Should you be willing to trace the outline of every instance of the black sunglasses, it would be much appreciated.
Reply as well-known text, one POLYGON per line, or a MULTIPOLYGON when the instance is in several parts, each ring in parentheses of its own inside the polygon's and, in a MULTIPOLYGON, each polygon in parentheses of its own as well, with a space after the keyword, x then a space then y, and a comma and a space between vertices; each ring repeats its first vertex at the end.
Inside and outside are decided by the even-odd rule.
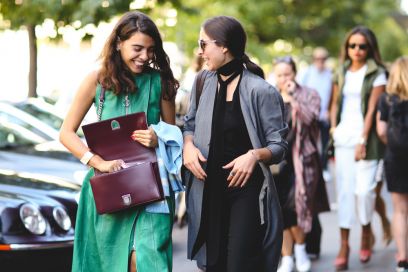
POLYGON ((207 44, 210 43, 215 43, 218 41, 214 40, 200 40, 202 39, 198 40, 198 44, 200 48, 204 51, 207 44))
POLYGON ((366 50, 368 49, 368 45, 366 44, 361 44, 351 43, 353 44, 349 44, 348 47, 348 48, 355 49, 357 47, 361 50, 366 50))

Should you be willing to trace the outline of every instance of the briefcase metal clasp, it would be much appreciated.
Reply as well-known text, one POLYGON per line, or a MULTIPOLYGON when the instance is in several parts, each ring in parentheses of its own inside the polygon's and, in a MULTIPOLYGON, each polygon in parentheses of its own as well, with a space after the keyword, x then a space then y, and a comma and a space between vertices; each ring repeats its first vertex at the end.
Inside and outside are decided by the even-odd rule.
POLYGON ((132 199, 130 194, 125 194, 127 195, 122 195, 123 204, 127 206, 129 206, 131 203, 132 199))

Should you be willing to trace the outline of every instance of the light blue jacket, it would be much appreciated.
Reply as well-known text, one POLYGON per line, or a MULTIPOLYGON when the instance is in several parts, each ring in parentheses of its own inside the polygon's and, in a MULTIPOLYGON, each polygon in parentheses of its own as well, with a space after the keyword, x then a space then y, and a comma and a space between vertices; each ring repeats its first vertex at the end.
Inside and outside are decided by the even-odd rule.
MULTIPOLYGON (((164 194, 166 197, 170 196, 170 189, 174 192, 179 192, 184 191, 181 181, 180 171, 182 163, 182 156, 183 138, 180 129, 176 126, 168 124, 162 121, 157 124, 151 126, 155 132, 158 138, 158 147, 156 148, 156 152, 161 180, 163 187, 164 194)), ((154 213, 169 213, 169 208, 166 200, 162 201, 153 203, 146 206, 146 211, 154 213)))

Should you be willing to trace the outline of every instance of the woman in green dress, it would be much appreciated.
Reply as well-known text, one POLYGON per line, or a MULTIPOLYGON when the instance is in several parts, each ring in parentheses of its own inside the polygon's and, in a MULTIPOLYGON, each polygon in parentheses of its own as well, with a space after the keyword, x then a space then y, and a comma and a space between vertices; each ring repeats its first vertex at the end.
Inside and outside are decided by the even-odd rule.
MULTIPOLYGON (((125 14, 118 22, 107 40, 101 55, 101 68, 89 74, 82 82, 61 128, 60 140, 81 162, 90 166, 90 170, 83 183, 76 221, 73 263, 72 271, 100 272, 105 271, 113 272, 134 271, 172 271, 172 248, 171 233, 174 204, 173 194, 166 199, 171 213, 153 213, 146 211, 146 207, 137 207, 114 213, 101 215, 97 214, 89 179, 94 175, 94 169, 104 172, 113 172, 122 168, 123 161, 119 160, 106 161, 98 155, 94 155, 76 134, 78 128, 87 112, 94 102, 97 107, 102 86, 106 91, 101 120, 111 118, 131 113, 145 111, 149 125, 158 123, 160 119, 169 124, 175 124, 175 108, 174 99, 178 83, 171 70, 168 56, 163 49, 162 39, 154 22, 143 13, 133 11, 125 14)), ((132 138, 144 145, 150 147, 157 147, 157 136, 151 128, 144 130, 138 130, 133 133, 132 138)), ((108 145, 110 139, 106 139, 108 145)))

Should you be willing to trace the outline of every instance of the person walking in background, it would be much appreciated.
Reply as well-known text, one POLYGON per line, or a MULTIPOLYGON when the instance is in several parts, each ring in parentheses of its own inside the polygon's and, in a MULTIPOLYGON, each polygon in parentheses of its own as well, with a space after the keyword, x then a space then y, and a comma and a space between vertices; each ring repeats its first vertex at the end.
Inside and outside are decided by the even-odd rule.
MULTIPOLYGON (((96 170, 103 172, 112 172, 120 170, 123 166, 123 160, 106 161, 96 154, 92 154, 88 148, 76 134, 79 125, 92 104, 98 105, 100 93, 103 87, 106 91, 101 119, 108 119, 128 113, 146 112, 148 124, 157 124, 161 119, 170 124, 175 124, 175 112, 174 99, 178 85, 170 68, 169 58, 163 49, 163 43, 159 32, 153 21, 142 12, 132 11, 122 16, 108 38, 101 54, 101 68, 89 74, 82 83, 61 128, 60 141, 83 163, 92 167, 83 183, 77 214, 72 271, 96 271, 100 272, 129 271, 148 272, 155 271, 172 271, 172 244, 171 237, 174 209, 174 192, 166 198, 169 212, 158 213, 148 212, 145 205, 110 214, 97 214, 90 184, 90 179, 96 170)), ((131 138, 145 146, 156 147, 158 142, 157 136, 152 129, 135 131, 131 138)), ((110 139, 106 139, 108 145, 110 139)))
MULTIPOLYGON (((332 94, 332 73, 330 69, 326 67, 326 62, 329 56, 328 50, 323 47, 317 47, 313 50, 312 57, 312 63, 306 70, 298 74, 298 81, 301 86, 304 86, 317 91, 320 97, 320 109, 319 122, 320 138, 319 149, 323 171, 323 176, 326 182, 331 180, 330 172, 328 170, 328 165, 327 146, 330 138, 329 131, 330 127, 329 116, 329 111, 330 101, 332 94)), ((320 252, 322 229, 318 215, 314 215, 313 221, 312 230, 306 234, 306 250, 310 257, 314 259, 319 258, 320 252)))
POLYGON ((280 163, 279 172, 274 175, 275 182, 281 203, 283 213, 284 227, 281 265, 278 272, 289 272, 293 271, 295 264, 292 256, 294 247, 296 266, 297 271, 302 272, 309 271, 311 267, 311 262, 307 255, 305 240, 305 234, 311 231, 314 217, 320 212, 329 210, 329 206, 318 149, 319 128, 318 124, 320 107, 320 98, 317 92, 300 85, 295 81, 296 71, 296 64, 290 56, 277 58, 274 65, 274 72, 276 84, 285 104, 285 119, 290 129, 287 139, 290 149, 286 157, 285 163, 280 163))
POLYGON ((408 248, 407 244, 408 240, 408 170, 407 166, 408 156, 408 57, 404 56, 397 59, 392 66, 388 83, 386 89, 386 94, 382 95, 379 102, 377 118, 378 122, 377 127, 377 131, 380 138, 386 145, 386 149, 384 163, 387 186, 388 190, 391 194, 394 210, 393 212, 392 225, 394 237, 397 247, 397 263, 396 272, 408 272, 408 248))
POLYGON ((177 92, 175 100, 176 106, 176 124, 182 129, 184 122, 184 117, 188 110, 189 106, 190 96, 194 81, 197 74, 202 68, 203 64, 203 60, 196 52, 190 66, 185 73, 182 80, 181 79, 180 87, 177 92))
POLYGON ((377 41, 373 32, 365 26, 357 26, 347 34, 341 52, 341 65, 334 81, 331 117, 331 123, 335 149, 336 176, 338 213, 341 241, 340 249, 335 261, 336 270, 344 270, 348 268, 348 260, 350 251, 349 244, 349 233, 354 220, 355 200, 356 194, 357 207, 359 220, 362 226, 361 244, 359 257, 361 262, 365 263, 370 260, 375 240, 371 227, 371 222, 374 209, 376 181, 375 176, 379 160, 383 157, 383 145, 376 134, 376 108, 380 95, 384 92, 386 83, 386 69, 382 63, 377 41))
POLYGON ((183 134, 185 142, 183 156, 186 168, 187 206, 189 219, 188 248, 188 258, 197 260, 198 266, 210 272, 276 271, 282 244, 282 222, 279 202, 272 176, 268 164, 281 162, 287 150, 287 144, 284 138, 287 131, 283 116, 283 102, 279 93, 263 79, 263 70, 251 61, 245 52, 246 34, 241 24, 234 17, 218 16, 206 20, 202 26, 199 37, 199 53, 208 69, 201 95, 198 99, 194 86, 191 98, 190 108, 186 116, 183 134), (196 108, 196 98, 200 104, 196 108))
MULTIPOLYGON (((323 47, 317 47, 313 50, 312 57, 312 63, 306 70, 299 74, 298 79, 298 83, 301 85, 317 91, 320 97, 320 107, 319 124, 321 143, 320 151, 323 169, 327 170, 327 155, 325 151, 329 140, 329 131, 330 127, 329 116, 329 109, 332 90, 332 73, 330 69, 326 67, 326 60, 328 59, 329 55, 328 51, 323 47)), ((325 179, 328 179, 328 175, 325 175, 325 179)))
MULTIPOLYGON (((190 67, 186 71, 182 80, 175 99, 176 107, 176 125, 182 129, 184 122, 184 117, 188 111, 190 100, 191 93, 196 75, 202 69, 203 65, 203 59, 196 52, 195 54, 190 67)), ((178 203, 177 207, 176 220, 177 224, 180 228, 184 227, 187 221, 187 216, 185 200, 185 192, 181 192, 178 196, 178 203)))

